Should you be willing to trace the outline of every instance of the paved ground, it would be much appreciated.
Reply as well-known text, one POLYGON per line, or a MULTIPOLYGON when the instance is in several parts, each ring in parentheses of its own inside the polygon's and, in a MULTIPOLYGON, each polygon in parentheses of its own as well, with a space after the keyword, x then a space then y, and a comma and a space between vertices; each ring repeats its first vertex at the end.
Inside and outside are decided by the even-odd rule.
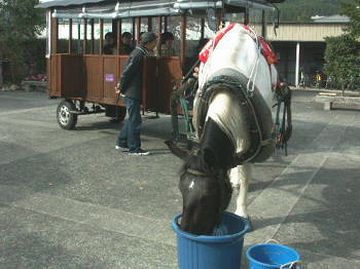
MULTIPOLYGON (((171 218, 181 210, 181 197, 177 188, 179 168, 182 162, 171 154, 163 142, 170 136, 170 118, 163 116, 159 119, 145 119, 143 142, 145 148, 154 152, 150 157, 130 157, 114 150, 114 142, 120 126, 111 123, 103 115, 80 116, 76 131, 66 131, 59 128, 55 118, 55 110, 59 100, 50 100, 41 92, 0 92, 0 268, 177 268, 175 236, 170 227, 171 218)), ((302 255, 307 268, 360 268, 360 196, 358 192, 360 185, 359 171, 360 155, 360 111, 341 110, 323 111, 322 104, 313 103, 315 93, 296 92, 294 99, 294 132, 289 148, 289 156, 275 156, 266 162, 256 165, 249 199, 254 231, 246 235, 244 249, 255 243, 260 243, 272 238, 296 248, 302 255)))

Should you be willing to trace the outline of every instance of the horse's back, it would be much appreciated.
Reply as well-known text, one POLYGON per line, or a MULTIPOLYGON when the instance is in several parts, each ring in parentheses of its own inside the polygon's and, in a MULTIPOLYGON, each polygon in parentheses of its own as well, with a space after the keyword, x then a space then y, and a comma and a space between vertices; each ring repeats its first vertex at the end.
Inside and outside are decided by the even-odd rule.
POLYGON ((269 107, 272 105, 273 94, 271 89, 272 85, 272 79, 269 66, 256 44, 253 38, 242 24, 235 24, 235 26, 225 34, 215 47, 206 63, 202 64, 200 72, 199 85, 201 88, 213 75, 213 74, 218 72, 222 69, 234 69, 238 71, 248 78, 252 80, 262 95, 269 107))

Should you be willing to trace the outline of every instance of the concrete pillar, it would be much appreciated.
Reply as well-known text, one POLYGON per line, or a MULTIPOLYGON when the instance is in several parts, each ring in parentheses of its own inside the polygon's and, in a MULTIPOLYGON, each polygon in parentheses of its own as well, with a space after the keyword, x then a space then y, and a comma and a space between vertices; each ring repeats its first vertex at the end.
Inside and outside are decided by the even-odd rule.
POLYGON ((52 22, 51 17, 52 19, 52 14, 50 10, 48 12, 47 10, 46 21, 47 36, 46 43, 46 58, 49 59, 52 52, 52 31, 51 33, 52 27, 52 22))
POLYGON ((299 67, 300 63, 300 42, 297 42, 296 47, 296 58, 295 75, 295 83, 294 83, 296 87, 299 85, 299 73, 300 65, 299 67))

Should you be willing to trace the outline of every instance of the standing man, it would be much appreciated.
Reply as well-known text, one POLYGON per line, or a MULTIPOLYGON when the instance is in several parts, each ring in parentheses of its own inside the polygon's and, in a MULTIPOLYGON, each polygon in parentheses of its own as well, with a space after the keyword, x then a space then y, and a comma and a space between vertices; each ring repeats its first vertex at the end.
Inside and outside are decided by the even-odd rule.
POLYGON ((125 95, 125 101, 127 113, 127 118, 123 127, 118 136, 115 148, 120 149, 124 151, 128 149, 129 155, 135 155, 140 156, 149 155, 150 152, 142 149, 141 146, 140 134, 142 121, 141 118, 141 110, 140 106, 142 99, 143 60, 145 57, 153 54, 153 50, 157 44, 157 34, 150 32, 144 32, 141 37, 141 43, 131 53, 125 68, 121 76, 120 82, 116 85, 116 93, 125 95))

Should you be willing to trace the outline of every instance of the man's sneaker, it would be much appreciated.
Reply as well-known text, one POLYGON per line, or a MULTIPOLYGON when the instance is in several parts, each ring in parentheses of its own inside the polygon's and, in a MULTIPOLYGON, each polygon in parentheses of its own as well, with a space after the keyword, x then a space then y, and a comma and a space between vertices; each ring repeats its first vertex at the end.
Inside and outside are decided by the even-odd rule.
POLYGON ((123 152, 127 152, 128 150, 129 149, 125 146, 119 145, 115 145, 115 149, 118 150, 122 151, 123 152))
POLYGON ((150 154, 150 152, 142 149, 140 149, 133 151, 129 151, 129 155, 134 156, 146 156, 150 154))

